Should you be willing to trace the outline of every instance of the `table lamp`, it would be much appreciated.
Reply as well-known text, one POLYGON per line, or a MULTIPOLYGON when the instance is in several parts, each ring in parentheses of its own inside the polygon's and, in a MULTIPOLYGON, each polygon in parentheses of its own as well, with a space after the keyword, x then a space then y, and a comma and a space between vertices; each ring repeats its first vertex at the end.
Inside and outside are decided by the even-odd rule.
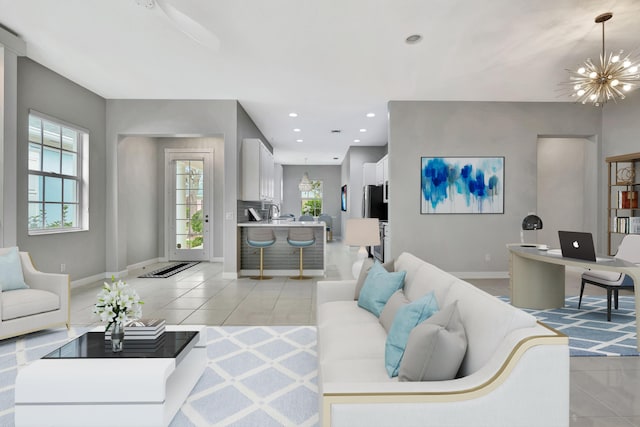
POLYGON ((364 260, 368 255, 365 246, 376 246, 380 244, 380 239, 379 222, 377 218, 353 218, 347 220, 346 224, 344 244, 351 246, 360 246, 357 255, 357 259, 352 267, 352 273, 355 279, 359 274, 364 260))
POLYGON ((524 230, 538 230, 543 228, 543 224, 541 218, 536 215, 530 212, 523 220, 521 229, 520 234, 521 240, 521 244, 524 245, 524 230))

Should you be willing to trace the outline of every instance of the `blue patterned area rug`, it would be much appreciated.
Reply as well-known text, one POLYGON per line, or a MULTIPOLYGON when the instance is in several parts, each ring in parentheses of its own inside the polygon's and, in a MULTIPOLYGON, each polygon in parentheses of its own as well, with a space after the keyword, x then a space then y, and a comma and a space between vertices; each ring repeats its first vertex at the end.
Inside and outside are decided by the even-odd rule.
MULTIPOLYGON (((274 326, 270 327, 206 327, 208 362, 204 373, 171 423, 170 427, 232 426, 236 427, 305 426, 318 426, 319 420, 318 415, 316 329, 311 326, 274 326)), ((70 340, 86 332, 87 328, 70 328, 30 334, 19 338, 0 341, 0 427, 14 427, 14 392, 17 371, 27 364, 42 357, 70 340)))
POLYGON ((557 309, 539 310, 524 310, 536 316, 540 321, 557 330, 569 336, 570 356, 638 356, 639 354, 636 348, 636 319, 635 300, 633 296, 619 296, 619 310, 612 308, 612 319, 609 323, 606 318, 606 298, 602 296, 584 296, 579 310, 578 307, 579 296, 572 296, 565 299, 565 307, 557 309))

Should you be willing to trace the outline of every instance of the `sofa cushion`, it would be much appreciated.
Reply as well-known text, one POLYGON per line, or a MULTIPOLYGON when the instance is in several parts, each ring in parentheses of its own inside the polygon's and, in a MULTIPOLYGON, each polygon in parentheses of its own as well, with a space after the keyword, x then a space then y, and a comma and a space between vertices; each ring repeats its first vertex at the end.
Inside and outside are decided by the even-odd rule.
POLYGON ((385 351, 385 367, 389 376, 393 377, 397 376, 400 365, 410 333, 414 327, 433 315, 439 308, 433 292, 432 292, 419 299, 399 308, 394 319, 386 340, 385 351))
MULTIPOLYGON (((366 258, 364 261, 357 280, 355 291, 354 300, 359 300, 359 295, 363 286, 367 276, 371 268, 374 264, 374 258, 366 258)), ((393 260, 386 262, 381 265, 389 272, 394 272, 394 264, 393 260)))
POLYGON ((378 318, 373 314, 366 310, 361 309, 357 307, 357 301, 350 300, 348 301, 332 301, 321 304, 318 308, 316 314, 318 327, 330 324, 339 324, 339 325, 360 323, 365 322, 378 322, 378 318))
MULTIPOLYGON (((318 353, 319 361, 323 363, 332 361, 349 360, 374 359, 384 360, 386 333, 377 320, 368 323, 346 324, 330 324, 318 329, 318 342, 321 348, 318 353)), ((379 366, 380 371, 384 372, 382 362, 379 366)))
POLYGON ((460 370, 460 376, 466 376, 472 374, 485 365, 493 355, 500 342, 511 332, 517 329, 536 327, 537 321, 535 317, 504 302, 499 299, 468 283, 458 279, 452 284, 445 300, 441 302, 443 307, 457 301, 460 315, 467 337, 468 346, 460 370))
POLYGON ((467 346, 466 334, 458 311, 457 302, 444 308, 422 323, 418 325, 411 331, 399 369, 398 381, 436 381, 449 380, 455 378, 465 354, 467 346))
POLYGON ((405 271, 389 273, 381 264, 376 262, 370 269, 359 296, 358 302, 358 306, 367 310, 379 317, 384 306, 393 293, 402 287, 404 283, 405 271))
POLYGON ((4 321, 32 315, 56 310, 60 308, 60 300, 58 295, 47 291, 36 289, 20 289, 1 293, 2 319, 4 321))
POLYGON ((397 312, 401 307, 410 303, 410 302, 406 297, 403 290, 398 290, 391 296, 385 305, 382 311, 379 319, 380 323, 384 328, 388 334, 390 330, 397 312))
POLYGON ((17 247, 12 247, 4 254, 0 256, 0 287, 2 291, 8 291, 29 288, 24 281, 24 279, 21 262, 19 256, 17 247))

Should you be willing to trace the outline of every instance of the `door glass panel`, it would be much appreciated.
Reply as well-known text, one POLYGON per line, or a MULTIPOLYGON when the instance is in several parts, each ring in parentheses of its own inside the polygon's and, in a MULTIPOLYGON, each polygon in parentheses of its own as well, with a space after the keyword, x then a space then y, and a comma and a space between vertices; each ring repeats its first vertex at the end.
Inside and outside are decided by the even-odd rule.
POLYGON ((175 230, 176 228, 176 247, 179 249, 191 249, 202 248, 204 241, 203 212, 202 214, 203 202, 203 184, 204 160, 176 160, 176 175, 175 179, 176 187, 176 203, 175 207, 176 217, 175 230))

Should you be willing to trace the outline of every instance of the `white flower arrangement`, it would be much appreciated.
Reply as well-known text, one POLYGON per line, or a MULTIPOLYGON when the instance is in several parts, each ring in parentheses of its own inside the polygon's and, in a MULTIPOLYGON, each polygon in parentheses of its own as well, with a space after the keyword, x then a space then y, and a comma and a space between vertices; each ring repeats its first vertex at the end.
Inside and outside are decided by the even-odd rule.
POLYGON ((93 309, 93 313, 99 315, 102 322, 108 322, 107 331, 115 322, 123 326, 129 319, 136 318, 142 317, 142 309, 141 305, 144 304, 135 290, 129 287, 127 283, 119 279, 116 283, 113 277, 111 285, 104 281, 104 286, 98 294, 98 300, 93 309))

